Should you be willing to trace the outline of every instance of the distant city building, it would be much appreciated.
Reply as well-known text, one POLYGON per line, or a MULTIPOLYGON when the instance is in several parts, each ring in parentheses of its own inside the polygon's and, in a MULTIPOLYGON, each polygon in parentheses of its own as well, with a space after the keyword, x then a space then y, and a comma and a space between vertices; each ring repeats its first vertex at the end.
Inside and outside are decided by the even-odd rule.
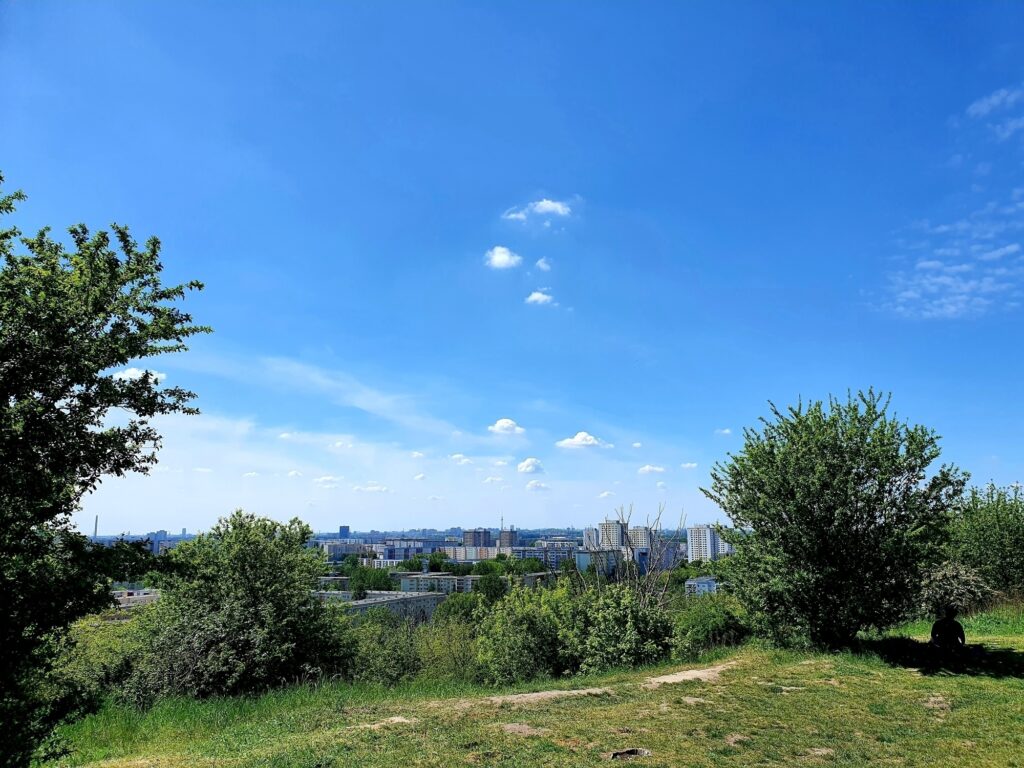
POLYGON ((463 536, 463 546, 468 547, 489 547, 493 545, 493 537, 490 529, 480 528, 465 530, 463 536))
POLYGON ((710 576, 699 576, 701 577, 690 578, 685 581, 685 591, 688 596, 693 596, 707 594, 714 594, 717 590, 718 582, 716 577, 710 576))
POLYGON ((340 525, 339 528, 339 538, 344 539, 350 538, 350 525, 340 525))
POLYGON ((600 538, 599 544, 601 548, 615 548, 624 546, 628 538, 627 525, 621 520, 606 520, 599 524, 600 538))
POLYGON ((636 548, 652 548, 654 543, 654 536, 650 527, 634 527, 629 529, 628 534, 629 543, 636 548))
POLYGON ((705 562, 713 561, 733 553, 734 549, 730 544, 722 539, 716 528, 706 524, 687 528, 687 555, 690 562, 700 561, 705 562))
POLYGON ((597 528, 592 527, 584 528, 583 545, 584 549, 589 550, 594 550, 598 549, 600 545, 599 532, 597 528))
MULTIPOLYGON (((474 585, 484 576, 478 575, 471 575, 461 576, 448 573, 428 573, 424 574, 406 574, 401 577, 400 588, 401 592, 441 592, 447 594, 472 592, 474 585)), ((527 587, 533 587, 544 581, 551 575, 547 572, 539 572, 516 577, 503 577, 508 584, 521 583, 527 587)))
POLYGON ((577 570, 585 572, 592 567, 597 574, 609 576, 615 573, 622 563, 624 558, 621 548, 607 549, 577 550, 574 555, 577 570))
POLYGON ((513 547, 518 545, 518 532, 513 526, 506 530, 500 530, 498 543, 500 547, 513 547))

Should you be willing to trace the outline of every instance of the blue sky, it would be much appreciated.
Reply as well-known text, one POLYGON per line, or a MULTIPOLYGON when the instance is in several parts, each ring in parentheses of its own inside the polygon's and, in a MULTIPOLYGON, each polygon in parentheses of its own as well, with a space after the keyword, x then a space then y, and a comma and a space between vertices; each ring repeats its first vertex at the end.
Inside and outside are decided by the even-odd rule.
POLYGON ((149 363, 168 381, 197 390, 202 417, 167 420, 161 465, 153 475, 107 481, 78 518, 88 527, 98 512, 102 531, 206 526, 235 506, 281 518, 299 515, 318 528, 519 524, 583 526, 630 502, 641 519, 665 503, 668 517, 700 522, 720 517, 698 488, 772 401, 783 404, 869 386, 892 391, 897 414, 941 433, 945 455, 981 481, 1024 481, 1022 391, 1024 308, 1024 7, 1012 4, 606 3, 61 3, 0 3, 0 169, 30 196, 15 218, 21 229, 121 222, 162 239, 168 279, 203 279, 208 289, 188 303, 197 319, 217 329, 185 355, 149 363))

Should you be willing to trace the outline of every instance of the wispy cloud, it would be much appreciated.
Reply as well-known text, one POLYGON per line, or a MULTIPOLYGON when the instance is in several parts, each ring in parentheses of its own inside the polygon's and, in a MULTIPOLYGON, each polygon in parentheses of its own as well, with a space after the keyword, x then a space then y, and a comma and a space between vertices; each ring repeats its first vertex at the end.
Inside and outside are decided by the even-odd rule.
POLYGON ((598 494, 597 498, 601 499, 608 498, 615 496, 615 493, 609 490, 605 490, 598 494))
POLYGON ((520 265, 522 261, 522 257, 504 246, 495 246, 486 252, 485 257, 485 264, 492 269, 499 270, 511 269, 520 265))
POLYGON ((536 268, 544 272, 549 272, 552 268, 551 262, 545 257, 541 257, 535 264, 536 268))
POLYGON ((473 461, 462 453, 454 453, 449 456, 450 460, 459 465, 468 465, 473 463, 473 461))
POLYGON ((352 489, 353 491, 363 493, 389 493, 390 491, 388 487, 375 482, 371 482, 365 485, 354 485, 352 489))
POLYGON ((1024 88, 1020 87, 1001 88, 984 97, 980 98, 969 105, 965 111, 968 116, 974 118, 982 118, 998 110, 1011 107, 1020 102, 1024 102, 1024 88))
POLYGON ((547 491, 550 489, 548 485, 538 480, 531 480, 525 486, 527 491, 536 492, 542 492, 547 491))
POLYGON ((695 462, 685 462, 680 465, 680 467, 685 470, 692 470, 697 468, 698 464, 695 462))
POLYGON ((727 436, 732 434, 731 428, 719 428, 714 430, 714 434, 722 436, 727 436))
POLYGON ((665 472, 665 468, 663 466, 653 465, 648 464, 643 466, 638 469, 638 474, 649 474, 656 473, 660 474, 665 472))

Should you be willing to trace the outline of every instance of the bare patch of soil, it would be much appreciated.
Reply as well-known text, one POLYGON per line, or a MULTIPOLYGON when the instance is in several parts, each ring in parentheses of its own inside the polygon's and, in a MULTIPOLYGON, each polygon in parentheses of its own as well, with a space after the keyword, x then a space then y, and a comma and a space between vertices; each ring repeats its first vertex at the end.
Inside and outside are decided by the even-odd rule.
POLYGON ((586 689, 541 691, 537 692, 487 697, 481 701, 495 705, 510 705, 519 706, 544 703, 550 701, 566 698, 612 695, 611 688, 588 688, 586 689))
POLYGON ((509 734, 521 736, 542 736, 548 734, 549 730, 545 728, 536 728, 524 723, 507 723, 500 726, 503 731, 509 734))
POLYGON ((353 729, 358 729, 379 730, 391 725, 413 724, 418 721, 414 719, 410 719, 400 716, 394 716, 374 723, 348 726, 353 729))
POLYGON ((735 747, 742 743, 750 740, 750 737, 743 734, 735 733, 725 736, 725 742, 730 746, 735 747))
POLYGON ((648 678, 647 682, 642 687, 649 690, 655 689, 664 684, 672 684, 689 681, 717 682, 722 672, 731 667, 735 666, 736 662, 728 662, 723 664, 703 669, 693 669, 656 677, 648 678))

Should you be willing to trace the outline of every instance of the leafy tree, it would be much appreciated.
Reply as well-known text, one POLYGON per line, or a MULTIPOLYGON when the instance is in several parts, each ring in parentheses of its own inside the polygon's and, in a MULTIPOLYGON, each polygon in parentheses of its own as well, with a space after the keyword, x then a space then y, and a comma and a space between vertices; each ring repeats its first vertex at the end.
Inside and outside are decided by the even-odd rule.
POLYGON ((1019 486, 1003 488, 990 484, 983 490, 972 488, 957 511, 953 527, 952 545, 953 555, 958 561, 978 571, 989 585, 1006 592, 1024 593, 1024 494, 1019 486))
POLYGON ((505 578, 493 572, 482 575, 473 585, 473 591, 479 593, 486 605, 493 605, 504 597, 508 591, 508 584, 505 578))
POLYGON ((327 566, 320 552, 304 546, 312 530, 296 518, 285 524, 238 511, 218 522, 209 532, 179 546, 170 553, 179 566, 178 572, 160 578, 161 599, 140 616, 142 644, 135 670, 126 685, 127 698, 142 706, 163 695, 202 697, 257 692, 286 681, 346 672, 352 652, 343 622, 311 593, 327 566))
POLYGON ((528 680, 534 677, 555 674, 559 671, 559 651, 558 622, 555 614, 543 604, 543 591, 519 587, 495 605, 480 623, 477 654, 485 679, 491 683, 505 684, 528 680))
POLYGON ((533 573, 544 572, 548 570, 543 561, 535 557, 531 557, 512 561, 512 572, 516 574, 523 575, 533 573))
POLYGON ((96 547, 101 569, 105 573, 115 582, 130 583, 140 581, 148 574, 159 567, 157 557, 151 552, 149 540, 141 540, 129 541, 122 538, 113 542, 110 546, 96 547))
MULTIPOLYGON (((70 516, 104 476, 147 471, 154 462, 160 436, 150 422, 155 415, 197 412, 188 404, 194 395, 181 387, 162 387, 155 374, 117 375, 114 371, 134 361, 185 350, 187 337, 206 331, 177 307, 188 291, 202 288, 198 282, 167 286, 161 280, 160 242, 152 237, 141 249, 124 226, 112 225, 113 239, 107 231, 92 233, 82 224, 69 229, 74 248, 68 250, 45 230, 24 239, 16 228, 0 228, 0 723, 0 763, 21 766, 54 745, 49 740, 55 726, 79 713, 79 700, 70 695, 50 695, 56 688, 48 683, 61 636, 73 621, 105 605, 110 598, 94 549, 71 527, 70 516), (107 418, 111 408, 128 417, 116 423, 107 418)), ((10 215, 23 194, 0 195, 0 215, 10 215)))
POLYGON ((448 621, 462 621, 469 623, 473 621, 479 609, 483 603, 482 595, 478 592, 452 593, 434 610, 432 617, 432 623, 442 623, 448 621))
POLYGON ((352 600, 364 599, 369 591, 392 591, 396 588, 394 582, 385 570, 360 566, 357 566, 350 575, 349 587, 352 593, 352 600))
POLYGON ((733 536, 736 554, 728 560, 728 576, 750 613, 754 628, 784 642, 804 638, 817 645, 833 647, 850 644, 859 630, 870 627, 885 628, 902 619, 914 605, 923 570, 939 560, 950 514, 965 484, 965 474, 946 464, 929 477, 928 468, 941 455, 936 434, 923 426, 910 426, 887 414, 889 399, 870 390, 842 401, 836 399, 793 407, 784 412, 771 405, 772 419, 762 419, 763 430, 746 429, 743 450, 713 468, 711 490, 704 490, 747 535, 733 536))

